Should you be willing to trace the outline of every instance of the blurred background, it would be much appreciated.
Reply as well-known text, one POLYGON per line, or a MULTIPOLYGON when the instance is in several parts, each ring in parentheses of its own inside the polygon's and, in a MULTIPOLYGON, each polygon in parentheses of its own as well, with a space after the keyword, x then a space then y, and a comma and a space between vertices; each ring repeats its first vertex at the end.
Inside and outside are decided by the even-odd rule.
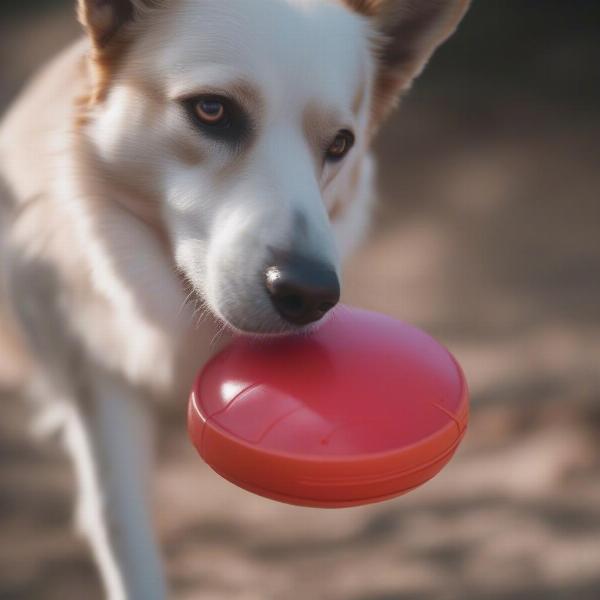
MULTIPOLYGON (((184 402, 165 415, 158 479, 158 520, 174 599, 313 600, 556 600, 600 598, 600 77, 600 3, 586 0, 476 0, 457 36, 440 51, 401 109, 384 128, 377 144, 381 198, 373 235, 347 272, 345 300, 416 323, 443 341, 462 362, 472 389, 473 411, 469 433, 457 456, 435 480, 405 497, 374 506, 333 511, 294 508, 252 496, 220 479, 201 462, 186 439, 184 402)), ((73 477, 57 442, 36 446, 27 429, 27 406, 16 397, 0 397, 0 599, 101 599, 99 583, 85 544, 72 533, 73 477)), ((5 108, 37 66, 78 34, 71 0, 2 0, 0 11, 0 108, 5 108)))

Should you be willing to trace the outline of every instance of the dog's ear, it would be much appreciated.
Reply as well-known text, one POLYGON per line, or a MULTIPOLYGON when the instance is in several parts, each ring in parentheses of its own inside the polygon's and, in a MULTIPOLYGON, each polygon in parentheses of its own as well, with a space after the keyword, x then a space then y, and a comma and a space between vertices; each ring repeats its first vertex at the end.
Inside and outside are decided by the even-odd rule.
POLYGON ((151 8, 159 5, 159 0, 77 0, 77 11, 79 20, 86 32, 90 41, 90 52, 88 56, 91 76, 89 93, 81 98, 82 105, 93 105, 104 98, 121 57, 133 36, 128 33, 132 24, 142 18, 151 8))
POLYGON ((372 19, 377 35, 376 43, 379 62, 376 82, 374 108, 374 119, 378 123, 396 103, 401 93, 409 88, 415 77, 419 75, 436 48, 453 33, 467 10, 470 0, 344 0, 352 9, 372 19))
POLYGON ((135 19, 143 10, 147 8, 151 0, 77 0, 77 11, 79 20, 90 38, 95 50, 99 53, 106 48, 120 30, 135 19))

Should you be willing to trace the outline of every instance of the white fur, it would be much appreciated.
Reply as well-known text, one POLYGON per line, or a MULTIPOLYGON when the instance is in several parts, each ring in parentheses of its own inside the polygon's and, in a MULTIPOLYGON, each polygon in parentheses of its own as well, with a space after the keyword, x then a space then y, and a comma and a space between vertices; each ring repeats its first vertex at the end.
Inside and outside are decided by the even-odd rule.
MULTIPOLYGON (((187 0, 172 19, 164 19, 140 37, 125 68, 89 133, 102 158, 112 163, 148 153, 124 133, 144 125, 135 91, 128 84, 132 74, 141 75, 167 98, 176 99, 214 89, 228 90, 233 83, 243 82, 260 91, 265 107, 257 117, 257 138, 248 167, 215 188, 215 174, 237 159, 221 147, 214 148, 199 137, 192 142, 207 150, 210 158, 198 168, 167 160, 158 164, 160 185, 167 200, 165 210, 179 267, 200 291, 212 311, 229 322, 236 320, 224 314, 223 305, 229 305, 229 313, 246 312, 249 308, 236 300, 249 293, 260 295, 262 282, 240 281, 240 288, 222 283, 242 262, 248 271, 260 266, 248 263, 249 252, 255 247, 285 246, 290 239, 293 213, 300 212, 308 218, 312 235, 306 242, 306 252, 333 264, 339 271, 341 242, 329 224, 326 209, 335 199, 336 185, 364 155, 359 145, 341 166, 315 171, 315 149, 310 147, 303 130, 303 111, 312 103, 324 113, 336 114, 328 123, 331 140, 342 126, 355 130, 359 143, 365 139, 369 112, 368 97, 359 115, 352 115, 351 104, 361 85, 369 85, 373 68, 366 21, 335 4, 326 2, 266 0, 251 3, 241 0, 222 3, 187 0), (211 230, 209 239, 198 239, 198 223, 211 230), (342 171, 327 185, 332 169, 342 171), (159 55, 154 50, 157 44, 164 49, 159 55), (250 229, 252 236, 241 236, 250 229)), ((162 117, 171 129, 189 129, 189 124, 182 122, 180 106, 174 101, 162 117)), ((286 328, 266 303, 263 317, 281 328, 286 328)))

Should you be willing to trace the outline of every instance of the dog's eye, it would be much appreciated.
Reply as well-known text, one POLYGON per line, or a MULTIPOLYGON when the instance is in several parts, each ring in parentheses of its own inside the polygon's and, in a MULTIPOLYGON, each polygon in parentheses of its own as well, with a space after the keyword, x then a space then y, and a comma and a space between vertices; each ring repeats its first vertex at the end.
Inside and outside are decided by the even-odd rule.
POLYGON ((198 119, 207 125, 214 125, 223 124, 227 119, 227 112, 223 101, 217 98, 203 98, 197 100, 194 108, 198 119))
POLYGON ((349 151, 352 147, 355 139, 353 133, 347 130, 340 130, 327 150, 326 155, 326 160, 333 162, 341 160, 349 151))
POLYGON ((232 99, 218 95, 202 95, 184 100, 183 104, 193 124, 206 136, 215 140, 235 144, 239 143, 251 133, 252 125, 249 117, 240 105, 232 99))

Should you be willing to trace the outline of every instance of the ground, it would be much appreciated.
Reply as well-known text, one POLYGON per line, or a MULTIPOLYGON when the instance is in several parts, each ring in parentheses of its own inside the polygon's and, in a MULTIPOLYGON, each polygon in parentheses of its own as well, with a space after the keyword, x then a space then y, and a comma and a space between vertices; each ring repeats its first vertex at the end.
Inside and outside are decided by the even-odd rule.
MULTIPOLYGON (((518 22, 507 56, 516 67, 509 69, 496 54, 492 66, 481 67, 493 40, 495 2, 481 9, 465 25, 463 39, 443 52, 394 120, 385 127, 378 143, 381 199, 372 239, 352 262, 345 281, 345 302, 389 313, 426 329, 449 347, 463 365, 472 390, 472 418, 468 434, 456 457, 436 479, 405 497, 364 508, 321 510, 296 508, 255 497, 222 480, 200 461, 185 436, 185 403, 165 413, 157 487, 157 517, 174 599, 305 600, 556 600, 600 598, 600 247, 600 116, 597 93, 589 87, 588 64, 599 64, 586 43, 590 19, 569 39, 553 34, 574 27, 573 17, 548 10, 548 39, 522 40, 532 9, 518 22)), ((36 444, 27 431, 28 407, 14 395, 0 398, 0 599, 72 600, 100 598, 99 584, 85 545, 71 532, 73 478, 57 443, 36 444)), ((34 64, 75 33, 66 13, 18 16, 0 40, 0 59, 10 57, 0 88, 0 103, 5 103, 34 64)))

